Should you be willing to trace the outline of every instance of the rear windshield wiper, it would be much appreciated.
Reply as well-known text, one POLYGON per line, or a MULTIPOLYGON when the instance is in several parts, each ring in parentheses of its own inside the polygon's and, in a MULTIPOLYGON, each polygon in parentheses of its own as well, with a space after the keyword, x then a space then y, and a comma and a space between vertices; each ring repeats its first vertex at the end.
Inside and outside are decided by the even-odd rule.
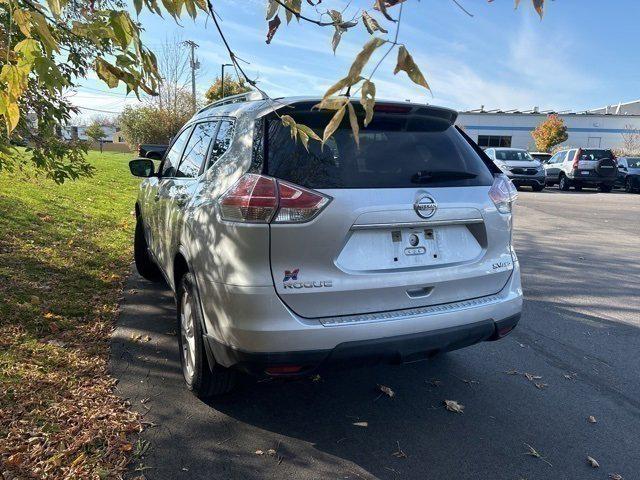
POLYGON ((477 175, 469 172, 459 171, 417 171, 411 178, 411 183, 427 183, 435 181, 450 180, 457 180, 472 179, 477 177, 477 175))

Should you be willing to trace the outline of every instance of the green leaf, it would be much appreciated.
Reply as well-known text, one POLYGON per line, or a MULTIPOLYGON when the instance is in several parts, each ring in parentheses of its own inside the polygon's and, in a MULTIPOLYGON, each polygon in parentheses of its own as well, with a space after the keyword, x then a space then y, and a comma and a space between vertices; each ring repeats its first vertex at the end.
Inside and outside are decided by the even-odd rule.
POLYGON ((109 18, 109 23, 120 46, 124 49, 126 49, 135 35, 135 28, 128 14, 123 11, 111 11, 109 18))
POLYGON ((273 18, 276 14, 278 10, 280 5, 274 0, 269 0, 267 7, 266 18, 266 20, 269 20, 273 18))
POLYGON ((43 45, 47 53, 59 52, 58 44, 53 35, 47 23, 46 18, 42 14, 38 12, 32 11, 31 14, 35 29, 38 34, 39 39, 43 45))
POLYGON ((96 58, 96 73, 100 79, 102 79, 110 88, 114 88, 118 86, 120 78, 119 74, 121 71, 101 58, 96 58))
POLYGON ((30 63, 32 63, 34 58, 41 55, 41 51, 40 44, 36 40, 31 38, 28 38, 17 43, 14 48, 14 51, 21 54, 24 59, 30 63))
POLYGON ((133 0, 134 5, 136 12, 137 15, 140 15, 143 5, 143 0, 133 0))
POLYGON ((61 9, 61 5, 59 0, 47 0, 48 5, 50 10, 56 19, 60 17, 61 9))

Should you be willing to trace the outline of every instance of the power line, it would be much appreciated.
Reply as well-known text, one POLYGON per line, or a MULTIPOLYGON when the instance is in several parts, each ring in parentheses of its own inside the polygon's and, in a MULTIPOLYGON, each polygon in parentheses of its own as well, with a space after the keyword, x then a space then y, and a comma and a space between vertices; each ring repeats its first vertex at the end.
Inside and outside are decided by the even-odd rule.
POLYGON ((120 111, 113 111, 97 109, 92 109, 94 108, 76 106, 75 108, 82 110, 94 111, 95 112, 105 113, 118 114, 123 113, 120 111))

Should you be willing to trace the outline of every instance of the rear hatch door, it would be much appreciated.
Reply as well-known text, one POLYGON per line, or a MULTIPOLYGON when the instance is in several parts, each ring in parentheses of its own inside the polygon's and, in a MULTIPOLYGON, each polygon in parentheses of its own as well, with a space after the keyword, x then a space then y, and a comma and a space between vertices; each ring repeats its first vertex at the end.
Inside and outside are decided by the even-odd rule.
MULTIPOLYGON (((348 124, 341 126, 323 148, 317 143, 310 143, 308 153, 301 144, 294 144, 278 119, 269 123, 266 174, 318 191, 332 199, 326 208, 309 223, 271 224, 271 265, 275 289, 282 301, 301 317, 314 318, 388 311, 467 300, 497 293, 503 288, 512 270, 510 250, 510 218, 497 213, 487 194, 494 178, 488 168, 452 125, 456 114, 447 110, 422 108, 425 112, 406 111, 378 112, 367 129, 360 131, 360 148, 357 147, 348 124)), ((329 119, 325 113, 297 111, 295 120, 321 132, 329 119)))

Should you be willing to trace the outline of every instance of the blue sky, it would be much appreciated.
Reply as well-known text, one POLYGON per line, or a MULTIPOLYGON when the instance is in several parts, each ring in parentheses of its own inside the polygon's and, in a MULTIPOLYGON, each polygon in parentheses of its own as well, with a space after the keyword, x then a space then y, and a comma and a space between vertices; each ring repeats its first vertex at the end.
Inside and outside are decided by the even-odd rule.
MULTIPOLYGON (((637 47, 640 4, 637 0, 558 0, 548 3, 544 20, 540 21, 528 0, 523 0, 519 10, 513 11, 513 0, 496 0, 490 4, 483 0, 459 0, 475 17, 469 17, 460 11, 451 0, 406 0, 398 41, 405 43, 432 87, 433 95, 410 81, 403 72, 394 77, 395 54, 388 56, 374 77, 379 98, 419 101, 461 109, 479 108, 528 109, 538 105, 541 109, 581 110, 640 98, 640 51, 637 47)), ((335 56, 331 50, 332 29, 294 21, 288 25, 282 24, 271 45, 266 45, 265 0, 216 0, 214 4, 222 20, 222 27, 237 55, 250 63, 245 69, 271 96, 321 94, 336 80, 345 75, 353 59, 369 36, 361 24, 345 34, 335 56)), ((140 19, 145 27, 144 40, 154 50, 166 39, 178 37, 193 40, 200 45, 197 54, 202 66, 197 89, 204 91, 219 72, 221 62, 228 63, 228 57, 211 21, 183 19, 181 23, 144 13, 140 19)), ((137 99, 124 97, 123 89, 111 90, 91 75, 72 99, 77 106, 118 112, 126 104, 135 104, 137 99)), ((363 7, 379 17, 370 7, 374 0, 353 0, 344 17, 363 7)), ((343 0, 324 0, 320 6, 341 10, 348 3, 343 0)), ((315 13, 307 6, 309 17, 315 13)), ((85 117, 94 113, 85 110, 85 117)))

